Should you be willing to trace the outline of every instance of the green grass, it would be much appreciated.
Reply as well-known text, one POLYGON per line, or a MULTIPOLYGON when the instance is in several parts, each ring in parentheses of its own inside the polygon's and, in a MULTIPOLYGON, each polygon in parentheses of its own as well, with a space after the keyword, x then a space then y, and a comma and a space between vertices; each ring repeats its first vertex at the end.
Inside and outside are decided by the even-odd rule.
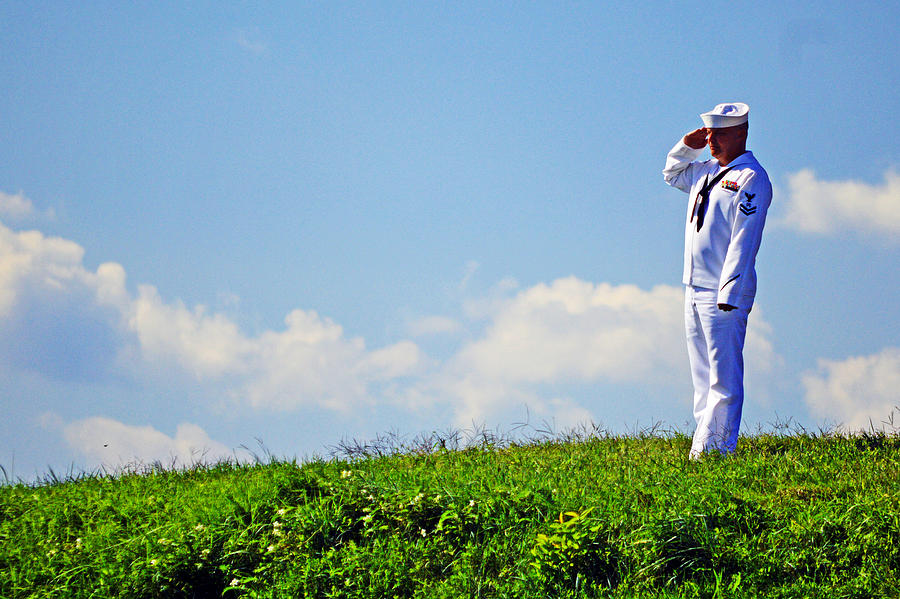
POLYGON ((841 435, 799 433, 742 438, 736 455, 688 461, 689 438, 679 434, 621 437, 582 435, 520 443, 496 443, 488 437, 462 448, 455 437, 422 439, 416 447, 344 445, 342 458, 297 464, 272 459, 254 464, 201 465, 176 471, 155 467, 136 473, 86 475, 32 485, 8 483, 0 488, 0 597, 24 597, 499 597, 897 597, 900 581, 900 439, 896 434, 841 435))

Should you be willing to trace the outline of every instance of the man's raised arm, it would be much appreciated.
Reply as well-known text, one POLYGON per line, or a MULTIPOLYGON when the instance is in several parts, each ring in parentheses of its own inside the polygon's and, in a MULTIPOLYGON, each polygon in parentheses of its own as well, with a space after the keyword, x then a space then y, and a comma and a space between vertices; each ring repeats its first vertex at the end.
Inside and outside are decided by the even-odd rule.
POLYGON ((680 142, 675 145, 668 155, 663 174, 666 183, 689 194, 693 181, 690 165, 699 157, 701 151, 707 143, 708 133, 707 128, 700 128, 686 134, 680 142))

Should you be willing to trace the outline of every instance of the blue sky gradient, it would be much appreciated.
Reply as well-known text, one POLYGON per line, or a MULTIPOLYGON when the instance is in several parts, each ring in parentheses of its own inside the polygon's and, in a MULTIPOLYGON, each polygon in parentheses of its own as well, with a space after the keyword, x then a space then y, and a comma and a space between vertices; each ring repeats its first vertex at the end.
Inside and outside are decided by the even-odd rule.
POLYGON ((746 101, 751 107, 750 148, 768 171, 776 190, 758 262, 759 294, 750 322, 745 430, 786 418, 810 427, 839 422, 852 429, 882 420, 900 403, 900 332, 895 306, 900 304, 900 143, 896 135, 900 7, 878 3, 826 3, 763 2, 734 11, 712 11, 707 4, 497 3, 169 3, 145 5, 6 2, 0 8, 0 80, 4 124, 0 160, 0 337, 1 465, 26 480, 51 468, 91 469, 176 456, 183 461, 204 447, 210 457, 229 456, 260 439, 278 456, 313 455, 344 437, 368 438, 390 429, 406 434, 479 424, 506 429, 526 418, 565 427, 590 419, 622 432, 657 422, 688 428, 690 391, 679 299, 685 195, 665 185, 660 174, 668 149, 719 101, 746 101))

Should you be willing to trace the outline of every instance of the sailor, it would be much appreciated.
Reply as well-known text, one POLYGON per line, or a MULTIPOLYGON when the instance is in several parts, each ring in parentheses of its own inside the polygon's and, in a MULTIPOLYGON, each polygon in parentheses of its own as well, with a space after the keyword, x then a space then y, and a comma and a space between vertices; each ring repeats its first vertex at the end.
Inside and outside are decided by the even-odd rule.
POLYGON ((748 317, 756 294, 755 262, 767 213, 772 197, 772 187, 766 172, 746 146, 749 108, 745 103, 731 102, 717 105, 713 110, 700 115, 705 126, 685 135, 668 154, 663 176, 668 184, 689 194, 686 218, 684 261, 685 309, 687 344, 694 390, 693 412, 696 423, 690 454, 693 459, 707 452, 731 453, 736 449, 743 403, 743 348, 748 317), (697 161, 707 144, 713 157, 709 160, 697 161))

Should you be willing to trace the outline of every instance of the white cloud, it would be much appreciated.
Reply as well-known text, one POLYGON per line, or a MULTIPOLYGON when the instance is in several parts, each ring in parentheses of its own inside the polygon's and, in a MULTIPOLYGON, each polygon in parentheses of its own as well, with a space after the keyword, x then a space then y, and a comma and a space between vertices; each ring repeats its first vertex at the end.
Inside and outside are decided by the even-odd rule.
POLYGON ((856 181, 823 181, 818 179, 812 170, 804 169, 788 177, 788 188, 786 214, 782 221, 783 225, 808 233, 827 234, 849 230, 861 233, 876 233, 888 236, 896 236, 900 231, 900 174, 892 170, 886 172, 884 184, 874 185, 856 181))
POLYGON ((486 295, 473 298, 469 297, 463 301, 463 311, 466 317, 472 320, 480 320, 492 318, 507 305, 511 296, 519 287, 519 283, 513 278, 507 277, 492 286, 486 295))
POLYGON ((423 357, 417 345, 409 341, 402 341, 390 346, 369 352, 367 356, 359 363, 359 371, 374 379, 386 380, 412 375, 422 363, 423 357))
MULTIPOLYGON (((594 284, 572 276, 525 289, 502 301, 496 298, 489 304, 493 310, 483 336, 461 348, 441 369, 412 389, 405 398, 412 406, 434 401, 451 405, 458 425, 481 421, 515 407, 527 406, 534 414, 550 415, 554 409, 571 415, 563 420, 571 421, 576 414, 584 420, 589 414, 585 407, 559 393, 559 389, 596 384, 618 384, 672 386, 673 381, 689 381, 683 319, 683 288, 660 285, 646 291, 632 285, 594 284)), ((750 366, 769 373, 780 361, 770 341, 771 328, 757 311, 751 316, 746 353, 750 366)))
POLYGON ((894 410, 900 407, 900 348, 889 347, 874 355, 851 357, 843 361, 819 360, 817 372, 804 374, 805 399, 812 412, 817 415, 839 423, 852 430, 869 429, 871 422, 878 429, 894 410))
POLYGON ((458 292, 464 293, 467 289, 473 277, 479 269, 481 265, 476 261, 470 260, 465 263, 464 273, 458 285, 458 292))
POLYGON ((32 202, 28 199, 20 192, 14 195, 0 192, 0 215, 16 218, 21 218, 29 216, 34 213, 34 208, 32 202))
POLYGON ((367 389, 383 381, 410 374, 422 358, 418 347, 410 342, 403 342, 374 351, 367 351, 362 338, 344 338, 342 327, 327 319, 321 319, 315 311, 294 310, 285 319, 287 329, 282 332, 266 332, 254 342, 253 368, 256 374, 247 381, 246 392, 252 405, 282 408, 290 408, 302 405, 317 404, 331 409, 343 411, 360 402, 368 403, 374 399, 367 389))
POLYGON ((262 41, 260 32, 258 28, 251 28, 249 29, 240 29, 235 31, 235 40, 240 47, 249 52, 258 56, 266 53, 268 49, 266 43, 262 41))
POLYGON ((188 466, 199 462, 206 463, 233 458, 234 454, 223 444, 210 438, 202 428, 194 424, 186 423, 179 424, 172 438, 150 426, 132 426, 106 417, 92 417, 63 425, 62 430, 63 437, 70 447, 91 461, 115 468, 136 464, 145 465, 159 461, 165 466, 188 466))
POLYGON ((20 220, 36 216, 41 216, 49 218, 53 218, 55 214, 52 208, 42 212, 36 209, 31 200, 26 197, 21 191, 16 194, 10 194, 0 191, 0 215, 11 219, 20 220))
POLYGON ((647 292, 631 285, 614 286, 604 283, 596 285, 573 277, 557 280, 549 285, 540 284, 519 293, 496 315, 485 336, 464 349, 457 358, 469 370, 500 380, 531 383, 573 380, 588 381, 602 379, 618 381, 664 380, 666 374, 683 364, 685 355, 681 311, 683 290, 661 285, 647 292))
POLYGON ((411 336, 418 337, 433 335, 450 334, 458 332, 462 325, 457 321, 448 317, 435 315, 424 317, 409 323, 406 328, 411 336))
POLYGON ((423 356, 415 344, 407 341, 369 351, 361 338, 346 338, 341 327, 311 311, 293 310, 285 319, 285 329, 248 337, 225 314, 209 312, 203 305, 190 308, 178 301, 165 302, 153 286, 141 285, 135 298, 127 291, 125 270, 118 264, 106 263, 92 273, 83 266, 83 248, 69 240, 47 237, 36 231, 14 232, 0 224, 0 361, 43 373, 52 378, 83 378, 85 368, 95 378, 114 368, 141 378, 153 372, 165 383, 182 374, 218 390, 226 386, 234 399, 254 405, 287 409, 316 405, 343 411, 358 403, 372 401, 373 390, 395 378, 407 376, 416 370, 423 356))
POLYGON ((214 378, 229 373, 238 373, 244 370, 248 356, 254 349, 251 342, 242 336, 236 325, 221 314, 207 314, 204 306, 198 306, 190 311, 180 300, 168 305, 161 299, 156 289, 146 284, 139 288, 139 295, 129 306, 129 327, 137 336, 142 350, 148 359, 160 361, 171 361, 185 368, 199 379, 214 378))
POLYGON ((0 362, 34 372, 39 372, 52 379, 83 380, 101 378, 116 360, 117 338, 120 334, 121 316, 115 302, 121 299, 116 290, 116 279, 122 269, 116 265, 103 265, 93 274, 82 267, 83 248, 65 239, 47 237, 36 231, 14 232, 0 225, 0 362))
MULTIPOLYGON (((142 284, 134 295, 127 289, 125 269, 108 262, 93 272, 83 267, 83 248, 69 240, 47 237, 36 231, 14 232, 0 225, 0 365, 24 368, 55 378, 77 379, 126 376, 175 388, 186 380, 213 395, 258 408, 277 409, 321 408, 346 413, 357 407, 388 403, 410 415, 423 411, 450 411, 456 425, 505 421, 512 409, 520 414, 523 406, 539 418, 571 423, 590 414, 582 398, 591 396, 592 385, 646 385, 679 390, 689 382, 683 327, 683 288, 663 285, 647 290, 631 285, 597 284, 571 277, 522 289, 512 280, 502 280, 481 299, 463 302, 460 322, 438 317, 421 322, 419 332, 461 330, 453 342, 462 344, 442 362, 427 357, 415 342, 404 340, 370 350, 362 338, 348 336, 340 325, 312 311, 294 309, 285 318, 283 328, 249 336, 226 314, 163 299, 154 287, 142 284)), ((757 309, 751 317, 746 354, 751 369, 767 373, 779 360, 771 342, 771 329, 757 309)))
POLYGON ((72 270, 81 263, 84 252, 82 248, 76 244, 59 238, 48 238, 36 231, 14 232, 0 224, 0 317, 7 315, 17 299, 17 295, 27 280, 31 279, 50 288, 60 288, 68 281, 82 273, 72 270))
POLYGON ((754 306, 749 321, 745 344, 745 396, 752 397, 754 402, 767 406, 772 401, 778 385, 772 384, 774 379, 781 378, 779 374, 784 365, 784 359, 776 350, 773 342, 774 330, 770 323, 766 320, 764 311, 758 306, 754 306))

